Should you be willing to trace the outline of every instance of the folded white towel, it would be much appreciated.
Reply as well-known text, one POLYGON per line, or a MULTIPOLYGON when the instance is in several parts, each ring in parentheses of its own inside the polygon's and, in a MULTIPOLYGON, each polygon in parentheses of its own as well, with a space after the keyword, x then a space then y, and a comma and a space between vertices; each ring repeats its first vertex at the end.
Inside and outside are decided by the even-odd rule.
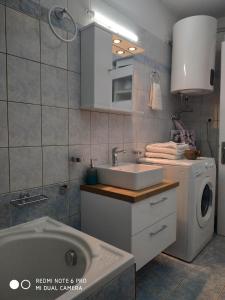
POLYGON ((148 106, 152 108, 152 110, 162 110, 162 100, 161 89, 160 84, 153 81, 150 86, 150 93, 148 106))
POLYGON ((181 159, 184 157, 181 155, 175 155, 163 153, 156 153, 146 152, 145 155, 145 157, 152 158, 160 158, 164 159, 177 160, 181 159))
POLYGON ((166 148, 170 148, 178 150, 185 150, 189 149, 189 145, 184 143, 176 143, 172 141, 169 142, 164 143, 160 143, 150 144, 146 146, 146 150, 149 151, 150 147, 151 147, 155 146, 153 147, 166 148))
POLYGON ((174 155, 180 155, 184 154, 184 151, 186 151, 181 149, 177 149, 162 147, 148 146, 147 148, 146 146, 147 152, 156 153, 162 153, 174 155))

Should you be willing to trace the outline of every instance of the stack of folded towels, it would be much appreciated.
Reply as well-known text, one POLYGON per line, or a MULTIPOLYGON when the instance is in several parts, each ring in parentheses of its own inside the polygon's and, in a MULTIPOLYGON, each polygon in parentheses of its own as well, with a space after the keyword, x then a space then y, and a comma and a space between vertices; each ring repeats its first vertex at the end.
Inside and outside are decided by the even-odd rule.
POLYGON ((177 159, 181 159, 185 156, 184 155, 185 150, 189 149, 189 145, 184 143, 176 143, 171 141, 166 143, 161 143, 151 144, 147 145, 146 148, 145 156, 148 158, 160 158, 176 160, 177 159))

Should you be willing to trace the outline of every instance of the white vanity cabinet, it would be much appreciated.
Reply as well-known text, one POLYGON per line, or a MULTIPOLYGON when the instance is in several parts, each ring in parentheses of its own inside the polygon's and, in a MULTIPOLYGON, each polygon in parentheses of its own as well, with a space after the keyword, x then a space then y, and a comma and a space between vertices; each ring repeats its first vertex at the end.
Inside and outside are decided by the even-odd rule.
MULTIPOLYGON (((128 201, 124 201, 125 197, 118 194, 120 190, 123 192, 127 190, 121 189, 116 189, 118 192, 114 199, 112 194, 107 196, 107 189, 100 185, 103 191, 100 195, 96 189, 92 191, 90 187, 86 186, 81 186, 81 227, 83 231, 115 246, 131 253, 135 256, 136 266, 136 270, 138 270, 152 259, 163 251, 176 240, 176 186, 172 186, 166 190, 148 197, 142 200, 132 201, 132 195, 128 201)), ((128 192, 132 194, 136 194, 133 190, 128 192)), ((143 193, 140 198, 144 198, 143 193)))

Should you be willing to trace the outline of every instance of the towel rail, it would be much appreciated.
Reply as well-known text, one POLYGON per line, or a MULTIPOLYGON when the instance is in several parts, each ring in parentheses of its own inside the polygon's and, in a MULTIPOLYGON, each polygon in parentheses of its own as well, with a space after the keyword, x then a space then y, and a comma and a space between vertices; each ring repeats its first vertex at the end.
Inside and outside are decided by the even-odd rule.
POLYGON ((37 204, 48 200, 48 197, 40 194, 31 196, 29 193, 25 194, 20 193, 19 198, 11 200, 10 203, 12 205, 16 207, 23 207, 32 204, 37 204))

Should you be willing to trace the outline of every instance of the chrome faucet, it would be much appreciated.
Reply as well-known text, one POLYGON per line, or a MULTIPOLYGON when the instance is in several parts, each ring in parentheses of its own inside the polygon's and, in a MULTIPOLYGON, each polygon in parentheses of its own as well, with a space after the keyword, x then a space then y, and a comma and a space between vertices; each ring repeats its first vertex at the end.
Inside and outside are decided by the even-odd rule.
POLYGON ((114 147, 113 149, 112 147, 112 166, 118 166, 118 153, 125 153, 127 152, 123 149, 119 150, 118 147, 114 147))

